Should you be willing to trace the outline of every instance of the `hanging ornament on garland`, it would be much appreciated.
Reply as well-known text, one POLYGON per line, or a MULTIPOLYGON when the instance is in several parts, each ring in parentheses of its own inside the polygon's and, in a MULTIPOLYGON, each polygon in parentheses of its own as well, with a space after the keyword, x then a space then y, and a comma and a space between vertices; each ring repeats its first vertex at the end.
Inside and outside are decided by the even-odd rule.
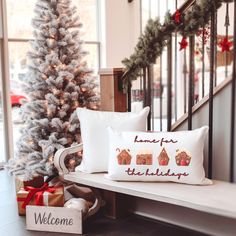
POLYGON ((204 44, 205 46, 206 44, 209 40, 210 36, 210 27, 209 25, 207 26, 203 27, 205 28, 200 28, 197 32, 196 34, 197 38, 197 39, 199 42, 204 44))
POLYGON ((181 15, 180 11, 177 9, 174 15, 174 20, 176 24, 179 24, 180 23, 180 19, 181 15))
POLYGON ((186 39, 186 37, 183 37, 181 41, 180 43, 179 41, 180 49, 179 48, 180 52, 182 49, 186 49, 188 45, 188 43, 186 39))
POLYGON ((224 37, 219 43, 219 47, 220 47, 222 52, 229 52, 230 51, 230 47, 234 44, 232 42, 228 40, 228 37, 224 37))
MULTIPOLYGON (((211 15, 212 12, 217 10, 221 7, 223 3, 232 2, 232 0, 202 0, 200 1, 196 1, 191 7, 184 11, 177 9, 173 15, 169 12, 167 12, 164 23, 162 24, 159 18, 155 20, 150 19, 147 24, 143 34, 141 35, 137 44, 134 51, 130 57, 122 60, 122 62, 124 65, 124 73, 122 76, 122 80, 125 90, 127 90, 132 81, 137 79, 142 72, 143 62, 151 62, 155 58, 160 57, 163 51, 163 45, 157 43, 157 46, 153 47, 153 42, 161 42, 168 41, 167 38, 170 38, 173 33, 177 32, 183 36, 182 40, 179 43, 180 50, 186 49, 188 45, 187 36, 194 35, 202 28, 206 30, 198 32, 201 34, 201 39, 204 44, 208 44, 210 33, 208 26, 211 15)), ((201 45, 201 49, 203 48, 200 39, 198 44, 201 45)), ((200 55, 201 51, 199 51, 196 53, 200 55)))

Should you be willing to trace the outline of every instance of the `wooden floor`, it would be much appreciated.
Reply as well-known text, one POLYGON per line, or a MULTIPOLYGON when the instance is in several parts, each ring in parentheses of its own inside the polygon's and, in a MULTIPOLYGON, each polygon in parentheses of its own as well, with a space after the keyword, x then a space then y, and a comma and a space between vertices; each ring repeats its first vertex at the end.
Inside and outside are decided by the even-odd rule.
MULTIPOLYGON (((99 236, 109 236, 136 236, 140 235, 144 236, 179 236, 177 235, 186 236, 197 236, 204 235, 199 233, 176 227, 171 225, 132 216, 118 220, 114 220, 108 219, 104 217, 101 214, 87 221, 84 226, 84 235, 91 236, 99 236)), ((42 236, 55 235, 60 236, 69 234, 50 233, 40 232, 27 231, 25 228, 25 217, 19 217, 17 211, 17 207, 15 199, 15 193, 13 181, 12 177, 8 175, 6 171, 0 169, 0 236, 42 236)))

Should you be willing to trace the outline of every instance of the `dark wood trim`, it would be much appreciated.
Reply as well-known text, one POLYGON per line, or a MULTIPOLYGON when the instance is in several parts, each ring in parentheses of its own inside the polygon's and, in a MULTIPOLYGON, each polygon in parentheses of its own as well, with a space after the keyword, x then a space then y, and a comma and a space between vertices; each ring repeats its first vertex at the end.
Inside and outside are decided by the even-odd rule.
POLYGON ((186 11, 187 10, 196 3, 196 0, 189 0, 185 2, 179 7, 179 11, 182 13, 186 11))

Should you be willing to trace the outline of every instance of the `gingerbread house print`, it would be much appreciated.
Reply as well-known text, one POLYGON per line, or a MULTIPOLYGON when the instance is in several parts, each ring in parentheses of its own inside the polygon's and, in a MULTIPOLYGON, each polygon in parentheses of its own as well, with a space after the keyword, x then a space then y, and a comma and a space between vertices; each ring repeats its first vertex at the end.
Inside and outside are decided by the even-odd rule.
POLYGON ((175 160, 176 158, 176 164, 179 166, 189 166, 191 159, 191 158, 190 154, 186 151, 177 150, 176 153, 175 160))
POLYGON ((153 157, 151 152, 149 151, 140 151, 136 156, 136 164, 139 165, 152 165, 152 163, 153 157))
POLYGON ((158 161, 160 166, 167 166, 169 162, 169 157, 164 147, 158 157, 158 161))
POLYGON ((130 165, 132 157, 131 156, 128 149, 123 149, 121 152, 118 148, 117 151, 118 149, 119 153, 117 156, 118 164, 121 165, 130 165))

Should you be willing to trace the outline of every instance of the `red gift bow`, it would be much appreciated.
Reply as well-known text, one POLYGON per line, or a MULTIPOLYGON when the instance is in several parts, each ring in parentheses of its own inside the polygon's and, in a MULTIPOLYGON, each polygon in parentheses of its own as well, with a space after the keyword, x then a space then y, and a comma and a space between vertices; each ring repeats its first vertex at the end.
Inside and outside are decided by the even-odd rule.
POLYGON ((45 183, 44 183, 42 187, 38 188, 33 187, 29 186, 25 186, 24 189, 29 192, 26 198, 23 198, 17 197, 17 201, 24 201, 23 205, 22 203, 22 208, 25 209, 26 207, 34 196, 35 196, 35 204, 39 206, 43 206, 44 205, 43 200, 43 193, 46 192, 52 193, 55 192, 56 189, 60 187, 53 187, 55 186, 50 187, 47 182, 45 183))

